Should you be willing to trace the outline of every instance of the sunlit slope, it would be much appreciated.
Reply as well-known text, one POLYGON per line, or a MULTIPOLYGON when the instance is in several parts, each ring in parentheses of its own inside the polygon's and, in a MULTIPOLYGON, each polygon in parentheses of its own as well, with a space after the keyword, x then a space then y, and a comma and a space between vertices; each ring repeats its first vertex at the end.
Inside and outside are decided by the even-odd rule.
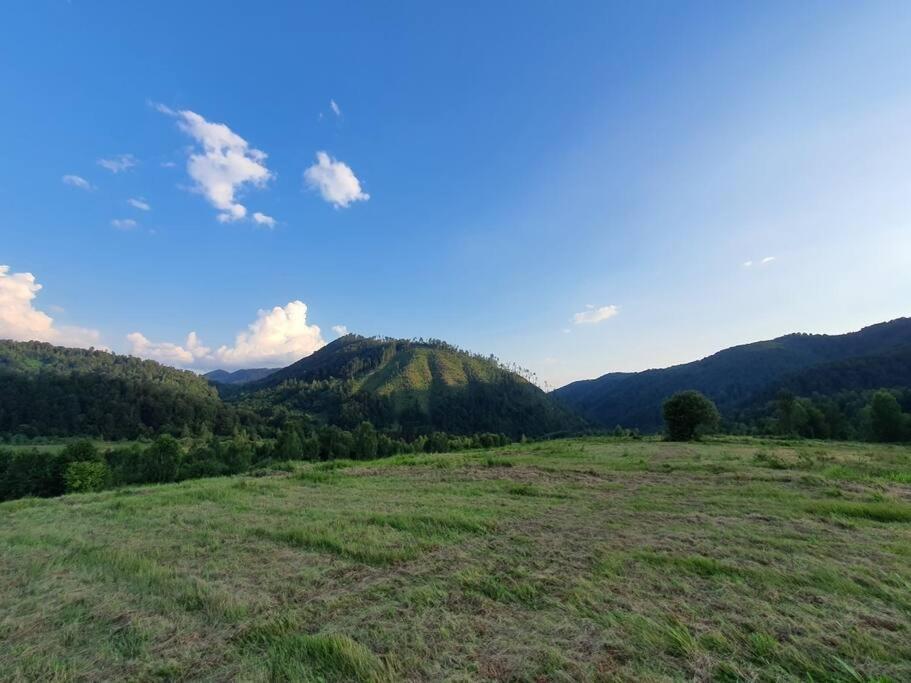
POLYGON ((552 400, 534 384, 515 372, 502 366, 494 359, 475 355, 438 341, 416 341, 370 338, 349 335, 331 343, 310 356, 259 381, 246 386, 236 399, 260 405, 283 406, 325 417, 329 422, 344 422, 354 414, 373 421, 379 427, 403 424, 457 433, 500 432, 512 435, 538 435, 580 428, 582 422, 552 400))

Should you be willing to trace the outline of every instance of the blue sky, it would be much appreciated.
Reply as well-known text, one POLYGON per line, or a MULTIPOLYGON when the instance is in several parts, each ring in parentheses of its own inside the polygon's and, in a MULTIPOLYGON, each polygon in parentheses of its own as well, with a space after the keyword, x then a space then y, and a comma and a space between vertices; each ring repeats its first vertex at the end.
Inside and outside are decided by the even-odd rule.
POLYGON ((338 336, 337 325, 362 334, 436 337, 526 366, 553 385, 614 370, 636 370, 692 360, 730 345, 797 331, 836 333, 911 313, 911 4, 893 2, 380 3, 34 2, 5 4, 0 23, 0 124, 5 133, 0 182, 0 336, 102 346, 198 369, 282 364, 338 336))

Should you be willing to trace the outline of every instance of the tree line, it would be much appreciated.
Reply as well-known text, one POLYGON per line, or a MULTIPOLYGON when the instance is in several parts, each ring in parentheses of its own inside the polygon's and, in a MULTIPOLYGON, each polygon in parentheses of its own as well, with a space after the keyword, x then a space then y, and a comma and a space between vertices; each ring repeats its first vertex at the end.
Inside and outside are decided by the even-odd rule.
POLYGON ((486 433, 464 436, 435 432, 408 441, 379 432, 368 422, 362 422, 353 432, 331 425, 309 430, 290 423, 280 430, 276 439, 254 440, 243 430, 228 438, 213 437, 185 442, 165 433, 147 445, 134 444, 102 449, 89 439, 75 442, 58 451, 35 449, 0 449, 0 500, 10 500, 27 496, 48 497, 80 492, 88 492, 129 485, 174 482, 205 477, 239 474, 294 460, 371 459, 405 453, 435 453, 478 448, 492 448, 508 444, 512 440, 504 434, 486 433))
POLYGON ((848 390, 829 395, 798 396, 789 391, 781 391, 775 399, 767 403, 758 410, 745 415, 727 425, 727 430, 733 433, 775 434, 785 436, 824 439, 883 442, 911 441, 911 389, 882 389, 864 391, 848 390))

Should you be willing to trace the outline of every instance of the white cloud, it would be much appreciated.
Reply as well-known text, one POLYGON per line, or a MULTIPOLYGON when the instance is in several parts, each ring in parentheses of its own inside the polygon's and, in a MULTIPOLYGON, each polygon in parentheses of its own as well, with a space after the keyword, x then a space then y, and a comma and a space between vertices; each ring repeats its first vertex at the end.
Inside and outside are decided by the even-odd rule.
POLYGON ((93 187, 89 181, 77 175, 64 175, 62 178, 62 183, 85 190, 92 190, 93 187))
POLYGON ((94 330, 69 326, 56 326, 53 319, 42 311, 35 308, 33 301, 42 287, 31 272, 10 273, 10 266, 0 264, 0 337, 20 341, 36 340, 71 346, 98 346, 99 333, 94 330))
POLYGON ((121 230, 131 230, 137 227, 138 225, 137 221, 128 218, 126 219, 115 219, 111 220, 111 225, 115 228, 121 230))
POLYGON ((776 256, 766 256, 768 257, 764 257, 761 261, 761 265, 766 265, 776 260, 776 256))
POLYGON ((136 166, 138 162, 136 158, 131 154, 123 154, 105 159, 99 159, 97 163, 102 167, 116 174, 130 169, 136 166))
POLYGON ((130 198, 126 202, 135 208, 144 211, 150 211, 151 208, 148 202, 141 198, 130 198))
POLYGON ((167 342, 152 342, 139 332, 134 332, 127 335, 127 339, 131 345, 131 354, 140 357, 155 360, 167 364, 181 366, 188 366, 194 364, 197 360, 206 358, 210 354, 210 349, 202 345, 194 331, 189 334, 183 346, 167 342))
POLYGON ((270 310, 259 310, 257 319, 249 325, 247 331, 238 334, 233 347, 221 346, 216 353, 216 358, 225 365, 240 366, 259 363, 274 365, 284 365, 295 361, 314 352, 325 344, 319 326, 307 324, 307 305, 301 301, 295 300, 282 307, 277 306, 270 310))
POLYGON ((236 335, 234 346, 223 345, 214 351, 204 345, 193 331, 182 345, 168 342, 152 342, 139 332, 134 332, 127 336, 134 355, 180 366, 214 367, 284 366, 314 352, 325 344, 319 326, 307 324, 307 305, 300 301, 291 301, 285 307, 277 306, 270 310, 260 310, 255 321, 250 324, 246 330, 236 335))
POLYGON ((178 165, 174 162, 170 161, 164 161, 166 162, 161 162, 160 166, 164 168, 173 168, 177 166, 178 165))
POLYGON ((178 118, 178 127, 201 144, 202 150, 190 154, 186 170, 196 183, 196 189, 206 197, 212 205, 220 211, 216 218, 221 222, 232 222, 247 217, 247 208, 236 199, 237 192, 249 187, 261 188, 274 176, 265 165, 267 155, 260 150, 250 147, 248 143, 224 124, 209 122, 197 113, 187 110, 176 112, 163 105, 153 105, 159 111, 178 118))
POLYGON ((338 105, 334 100, 335 99, 330 99, 330 107, 335 115, 338 117, 342 116, 341 115, 341 111, 338 105))
POLYGON ((562 331, 565 334, 570 334, 572 330, 569 328, 563 328, 562 331))
POLYGON ((352 202, 369 200, 370 195, 362 191, 360 182, 348 165, 332 158, 323 150, 316 153, 317 162, 305 170, 304 177, 307 186, 320 192, 323 199, 337 207, 348 207, 352 202))
POLYGON ((596 324, 611 318, 618 314, 619 310, 617 306, 613 305, 604 306, 597 308, 589 304, 586 311, 576 313, 573 317, 573 323, 577 325, 584 324, 596 324))
POLYGON ((267 215, 260 212, 255 212, 253 215, 254 222, 260 225, 264 225, 270 228, 274 227, 276 223, 275 219, 267 215))
POLYGON ((748 260, 743 263, 743 267, 748 268, 752 267, 753 263, 753 261, 751 260, 748 260))
POLYGON ((331 329, 336 335, 340 337, 349 334, 348 328, 344 325, 334 325, 331 329))

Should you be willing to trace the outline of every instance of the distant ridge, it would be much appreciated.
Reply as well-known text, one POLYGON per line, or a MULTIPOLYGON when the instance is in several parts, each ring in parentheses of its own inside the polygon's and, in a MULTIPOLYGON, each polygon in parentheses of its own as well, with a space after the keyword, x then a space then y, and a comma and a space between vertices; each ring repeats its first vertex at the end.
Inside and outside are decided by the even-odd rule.
POLYGON ((668 396, 682 389, 697 389, 713 399, 727 418, 755 407, 756 402, 769 400, 781 388, 805 395, 852 389, 911 386, 911 318, 900 318, 841 335, 791 334, 771 340, 736 346, 691 363, 633 373, 610 373, 595 379, 574 382, 552 392, 553 396, 591 421, 609 428, 618 424, 651 432, 661 429, 661 405, 668 396))
POLYGON ((276 372, 276 368, 253 368, 251 369, 240 369, 232 372, 221 369, 214 370, 203 375, 207 379, 211 382, 219 384, 234 385, 239 385, 244 384, 262 379, 276 372))

